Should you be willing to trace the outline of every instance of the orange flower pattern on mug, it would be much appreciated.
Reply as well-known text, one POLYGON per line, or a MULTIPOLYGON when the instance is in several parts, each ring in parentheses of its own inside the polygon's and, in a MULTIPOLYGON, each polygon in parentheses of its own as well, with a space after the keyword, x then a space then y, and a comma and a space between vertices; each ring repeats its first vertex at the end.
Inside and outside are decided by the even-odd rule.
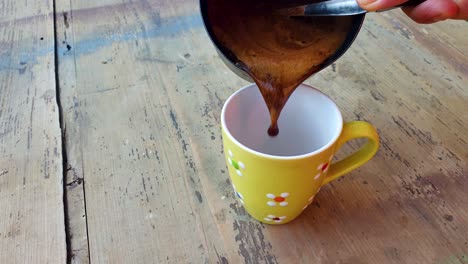
POLYGON ((231 150, 228 150, 228 155, 229 155, 228 159, 228 163, 232 165, 235 168, 236 172, 239 176, 243 176, 242 170, 246 169, 244 163, 240 161, 236 161, 232 158, 234 158, 234 156, 231 150))
POLYGON ((271 222, 272 222, 272 221, 276 223, 281 223, 285 218, 286 220, 286 216, 278 216, 280 217, 273 215, 269 215, 263 219, 266 221, 271 222))
POLYGON ((333 159, 333 155, 332 155, 327 162, 321 164, 317 167, 318 173, 315 175, 314 180, 317 180, 321 178, 321 176, 327 172, 330 166, 331 160, 333 159))
POLYGON ((281 193, 280 196, 277 196, 273 194, 269 193, 266 196, 271 199, 271 200, 267 202, 267 205, 271 206, 275 206, 278 204, 281 206, 287 206, 288 204, 288 202, 286 200, 287 197, 289 197, 289 193, 285 192, 283 193, 281 193))
MULTIPOLYGON (((267 193, 266 196, 269 200, 265 203, 270 207, 274 207, 278 205, 282 207, 288 206, 289 203, 287 198, 291 195, 287 192, 284 192, 278 195, 273 193, 267 193)), ((241 161, 234 159, 234 155, 232 151, 228 149, 228 164, 232 166, 235 170, 237 175, 242 177, 244 174, 243 172, 246 168, 245 164, 241 161)), ((333 155, 325 162, 320 164, 317 168, 317 173, 314 178, 314 180, 319 180, 322 176, 328 172, 333 156, 333 155)), ((281 223, 288 217, 284 215, 278 216, 270 214, 263 219, 268 222, 281 223)), ((232 184, 234 191, 236 197, 242 205, 245 205, 244 196, 239 192, 234 184, 232 184)), ((314 200, 315 194, 307 199, 307 204, 301 209, 304 210, 310 206, 314 200)), ((318 189, 316 193, 319 191, 318 189)))

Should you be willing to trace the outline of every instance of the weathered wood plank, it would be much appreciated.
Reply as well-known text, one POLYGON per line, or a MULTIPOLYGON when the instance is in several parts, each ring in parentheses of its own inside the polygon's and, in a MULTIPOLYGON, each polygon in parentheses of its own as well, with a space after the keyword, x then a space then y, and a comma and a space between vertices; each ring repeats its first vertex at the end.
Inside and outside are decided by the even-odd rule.
MULTIPOLYGON (((171 62, 165 62, 159 47, 177 43, 177 36, 170 37, 174 33, 189 33, 185 27, 200 27, 198 16, 191 14, 183 14, 183 7, 193 7, 183 3, 178 10, 158 10, 159 3, 138 2, 107 6, 83 1, 73 3, 73 10, 67 11, 59 4, 57 9, 67 13, 67 23, 60 21, 57 25, 64 25, 58 35, 61 46, 59 50, 60 79, 67 137, 67 146, 69 166, 77 178, 84 178, 85 196, 91 261, 99 263, 132 262, 142 263, 161 262, 181 263, 188 260, 199 263, 218 257, 222 260, 226 253, 212 214, 202 191, 186 136, 179 126, 177 113, 167 99, 167 88, 163 79, 158 77, 158 61, 175 65, 171 62), (177 18, 175 12, 183 15, 181 20, 177 18)), ((77 255, 76 259, 85 259, 79 251, 85 247, 81 246, 72 249, 77 255)), ((65 19, 64 13, 58 17, 65 19)), ((187 60, 183 56, 177 60, 187 60)))
POLYGON ((65 263, 67 255, 66 249, 63 200, 61 134, 59 120, 59 111, 56 99, 54 61, 54 36, 52 1, 0 1, 0 211, 0 263, 65 263))
MULTIPOLYGON (((75 179, 84 179, 84 194, 77 200, 85 199, 91 261, 99 263, 131 262, 142 263, 214 263, 433 263, 468 252, 466 237, 468 232, 467 163, 467 68, 468 40, 463 28, 465 22, 446 22, 429 26, 418 26, 397 12, 369 15, 359 37, 347 54, 334 65, 307 81, 335 99, 346 118, 368 120, 379 128, 382 139, 382 149, 373 161, 339 181, 324 187, 311 208, 299 219, 286 226, 269 227, 250 219, 234 198, 223 159, 219 126, 219 114, 224 100, 235 90, 245 84, 228 70, 218 58, 203 28, 198 12, 197 1, 159 1, 117 2, 111 0, 98 4, 91 1, 74 1, 72 6, 64 1, 59 4, 60 16, 60 76, 66 128, 68 161, 75 179)), ((83 234, 84 219, 79 221, 76 233, 83 234)), ((85 239, 80 239, 77 251, 85 248, 85 239)), ((87 259, 87 252, 76 259, 87 259)), ((83 211, 83 204, 76 211, 83 211)))

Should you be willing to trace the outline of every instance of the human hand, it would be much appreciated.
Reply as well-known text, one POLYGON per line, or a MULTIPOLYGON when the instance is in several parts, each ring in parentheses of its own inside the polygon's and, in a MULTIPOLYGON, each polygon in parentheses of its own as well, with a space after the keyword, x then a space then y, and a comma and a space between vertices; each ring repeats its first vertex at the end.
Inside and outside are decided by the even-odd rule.
MULTIPOLYGON (((426 0, 426 1, 414 7, 402 7, 403 11, 412 19, 418 23, 427 24, 449 19, 468 19, 468 0, 426 0)), ((356 0, 362 8, 371 11, 383 10, 402 4, 408 0, 356 0)))

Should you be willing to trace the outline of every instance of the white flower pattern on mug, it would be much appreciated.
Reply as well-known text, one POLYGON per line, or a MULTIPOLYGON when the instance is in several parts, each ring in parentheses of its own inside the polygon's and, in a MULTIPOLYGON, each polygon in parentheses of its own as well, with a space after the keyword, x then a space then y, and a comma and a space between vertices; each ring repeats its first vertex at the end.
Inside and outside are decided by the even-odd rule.
POLYGON ((266 194, 267 198, 273 199, 269 201, 268 200, 267 205, 271 206, 275 206, 278 204, 281 206, 287 206, 288 204, 288 202, 286 200, 287 196, 288 198, 290 194, 286 192, 282 193, 281 192, 280 196, 277 196, 271 193, 266 194))
POLYGON ((232 165, 235 168, 236 172, 239 176, 243 176, 243 174, 241 170, 244 170, 245 168, 245 166, 243 162, 239 161, 235 161, 233 158, 233 154, 231 150, 228 150, 228 155, 229 155, 228 159, 228 163, 232 165))
POLYGON ((327 162, 321 164, 317 167, 318 173, 315 175, 314 180, 317 180, 321 178, 321 176, 327 172, 330 166, 331 160, 333 159, 333 155, 330 157, 327 162))
POLYGON ((286 216, 278 216, 280 217, 273 215, 269 215, 263 219, 266 221, 271 222, 272 222, 272 221, 276 223, 281 223, 285 218, 286 220, 286 216))

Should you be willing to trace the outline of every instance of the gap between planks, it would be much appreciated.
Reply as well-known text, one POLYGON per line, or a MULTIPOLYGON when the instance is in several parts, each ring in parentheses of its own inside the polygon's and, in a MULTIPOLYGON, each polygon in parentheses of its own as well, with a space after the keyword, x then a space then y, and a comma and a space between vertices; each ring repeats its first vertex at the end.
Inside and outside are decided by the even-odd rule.
MULTIPOLYGON (((67 177, 72 168, 68 165, 66 140, 67 140, 66 128, 63 116, 63 108, 61 100, 61 90, 59 72, 60 74, 59 59, 59 45, 57 21, 58 17, 56 5, 56 0, 53 0, 53 16, 54 38, 54 71, 56 87, 56 100, 58 108, 59 120, 59 126, 61 131, 62 147, 62 169, 63 173, 62 177, 63 187, 64 220, 66 239, 67 263, 72 263, 73 255, 71 240, 69 207, 68 192, 67 187, 76 184, 81 185, 83 194, 83 198, 85 202, 84 178, 79 178, 69 183, 68 184, 67 177)), ((88 263, 91 263, 89 252, 89 241, 87 241, 88 259, 88 263)), ((85 219, 86 225, 86 237, 89 238, 87 219, 85 219)), ((84 203, 84 217, 87 218, 86 209, 86 203, 84 203)), ((67 24, 67 21, 63 22, 67 24)))

